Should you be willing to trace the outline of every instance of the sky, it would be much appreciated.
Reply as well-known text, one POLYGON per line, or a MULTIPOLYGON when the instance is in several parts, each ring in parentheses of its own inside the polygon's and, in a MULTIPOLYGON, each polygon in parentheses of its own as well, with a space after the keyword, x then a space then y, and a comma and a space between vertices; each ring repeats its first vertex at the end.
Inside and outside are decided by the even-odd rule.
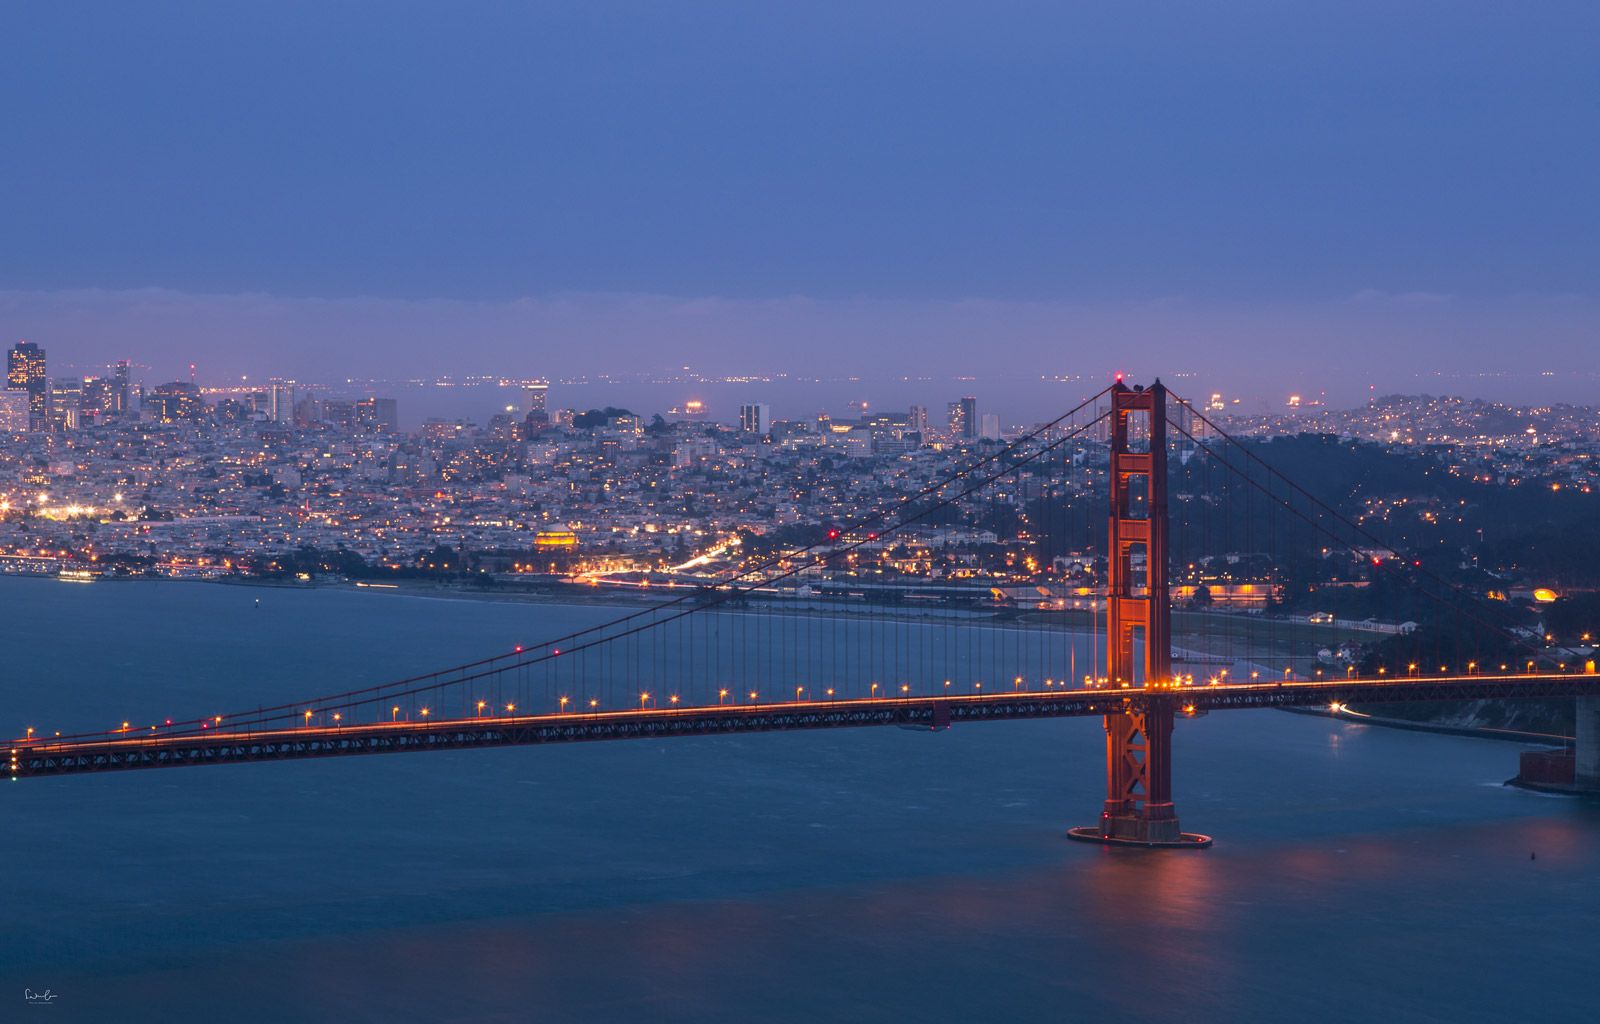
POLYGON ((0 8, 0 339, 38 341, 59 367, 135 358, 159 377, 195 361, 203 376, 566 375, 688 365, 709 373, 1198 375, 1197 386, 1264 397, 1296 389, 1354 401, 1369 389, 1452 391, 1521 400, 1582 400, 1597 386, 1600 314, 1600 4, 1448 2, 850 3, 381 3, 49 3, 0 8))

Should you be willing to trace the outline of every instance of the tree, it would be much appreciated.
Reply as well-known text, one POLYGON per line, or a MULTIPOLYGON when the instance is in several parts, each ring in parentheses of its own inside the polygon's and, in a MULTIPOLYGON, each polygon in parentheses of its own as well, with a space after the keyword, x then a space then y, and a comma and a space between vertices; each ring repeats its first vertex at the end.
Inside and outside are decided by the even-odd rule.
POLYGON ((577 414, 573 418, 573 426, 578 429, 593 429, 604 426, 609 421, 619 417, 635 415, 628 409, 607 406, 603 409, 591 409, 586 412, 577 414))

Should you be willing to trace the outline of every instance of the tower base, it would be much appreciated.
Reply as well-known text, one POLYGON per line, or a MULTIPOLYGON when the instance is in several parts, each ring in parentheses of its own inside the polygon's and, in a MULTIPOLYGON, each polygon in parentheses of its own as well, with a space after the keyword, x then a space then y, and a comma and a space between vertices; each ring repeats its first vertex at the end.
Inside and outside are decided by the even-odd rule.
POLYGON ((1211 846, 1214 840, 1209 836, 1194 833, 1176 832, 1141 836, 1136 833, 1129 835, 1103 832, 1100 826, 1073 827, 1067 831, 1068 838, 1076 841, 1098 843, 1104 845, 1137 847, 1142 848, 1176 848, 1199 849, 1211 846))

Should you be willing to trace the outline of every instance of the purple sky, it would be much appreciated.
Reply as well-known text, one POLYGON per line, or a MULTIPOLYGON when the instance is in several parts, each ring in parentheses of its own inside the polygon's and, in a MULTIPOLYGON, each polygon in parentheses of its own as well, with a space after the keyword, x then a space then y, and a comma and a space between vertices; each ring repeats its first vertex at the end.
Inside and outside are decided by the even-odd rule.
POLYGON ((166 378, 194 360, 203 377, 583 373, 688 365, 712 374, 1002 375, 1156 373, 1266 401, 1296 391, 1352 402, 1378 389, 1453 391, 1522 401, 1589 399, 1599 346, 1600 172, 1596 136, 1600 5, 1557 0, 1534 8, 1483 2, 1040 4, 653 4, 596 2, 576 5, 192 4, 11 5, 0 16, 7 159, 0 162, 0 338, 36 340, 64 370, 131 356, 166 378))

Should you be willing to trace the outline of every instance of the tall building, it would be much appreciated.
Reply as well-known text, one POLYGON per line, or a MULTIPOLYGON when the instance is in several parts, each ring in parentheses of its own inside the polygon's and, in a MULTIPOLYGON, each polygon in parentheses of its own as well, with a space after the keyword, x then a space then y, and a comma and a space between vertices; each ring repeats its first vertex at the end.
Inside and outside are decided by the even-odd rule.
POLYGON ((948 404, 948 434, 954 440, 972 440, 978 437, 981 424, 978 416, 976 400, 974 396, 967 396, 948 404))
POLYGON ((298 399, 295 404, 293 421, 296 426, 312 426, 323 421, 321 411, 322 401, 317 398, 314 393, 307 392, 298 399))
POLYGON ((283 424, 293 424, 295 419, 294 415, 295 397, 295 382, 274 378, 269 381, 267 412, 267 418, 274 423, 283 424))
POLYGON ((104 377, 84 377, 82 383, 81 420, 86 425, 105 422, 109 418, 115 415, 117 395, 115 380, 104 377))
POLYGON ((143 404, 150 411, 152 419, 160 423, 172 423, 200 420, 207 409, 197 385, 191 381, 175 381, 153 387, 144 395, 143 404))
POLYGON ((319 403, 319 414, 322 422, 332 425, 347 428, 354 426, 356 422, 355 404, 349 400, 327 399, 319 403))
POLYGON ((978 436, 983 439, 990 440, 1000 440, 1001 434, 1000 417, 996 414, 982 414, 978 436))
POLYGON ((545 413, 549 385, 545 381, 524 385, 524 399, 525 405, 523 411, 524 417, 529 413, 545 413))
POLYGON ((114 365, 113 382, 112 413, 120 417, 131 414, 135 409, 130 382, 130 368, 128 360, 120 360, 114 365))
POLYGON ((50 390, 49 403, 51 428, 57 430, 76 430, 81 424, 81 418, 84 402, 84 377, 64 377, 55 380, 50 390))
POLYGON ((909 408, 909 428, 918 434, 925 440, 928 433, 929 421, 928 412, 925 407, 914 405, 909 408))
POLYGON ((880 413, 863 419, 862 424, 870 433, 871 447, 874 453, 898 453, 912 451, 922 442, 921 434, 915 428, 913 414, 880 413))
POLYGON ((355 403, 356 422, 361 428, 382 432, 398 432, 397 401, 391 398, 368 397, 355 403))
POLYGON ((0 433, 21 433, 27 431, 30 425, 29 412, 29 396, 27 391, 13 389, 0 390, 0 433))
POLYGON ((47 429, 49 422, 49 383, 46 373, 46 352, 36 344, 20 340, 8 353, 7 388, 13 390, 26 391, 29 396, 30 429, 35 430, 47 429))
POLYGON ((770 432, 770 407, 764 403, 751 403, 740 406, 739 422, 741 432, 764 436, 770 432))

